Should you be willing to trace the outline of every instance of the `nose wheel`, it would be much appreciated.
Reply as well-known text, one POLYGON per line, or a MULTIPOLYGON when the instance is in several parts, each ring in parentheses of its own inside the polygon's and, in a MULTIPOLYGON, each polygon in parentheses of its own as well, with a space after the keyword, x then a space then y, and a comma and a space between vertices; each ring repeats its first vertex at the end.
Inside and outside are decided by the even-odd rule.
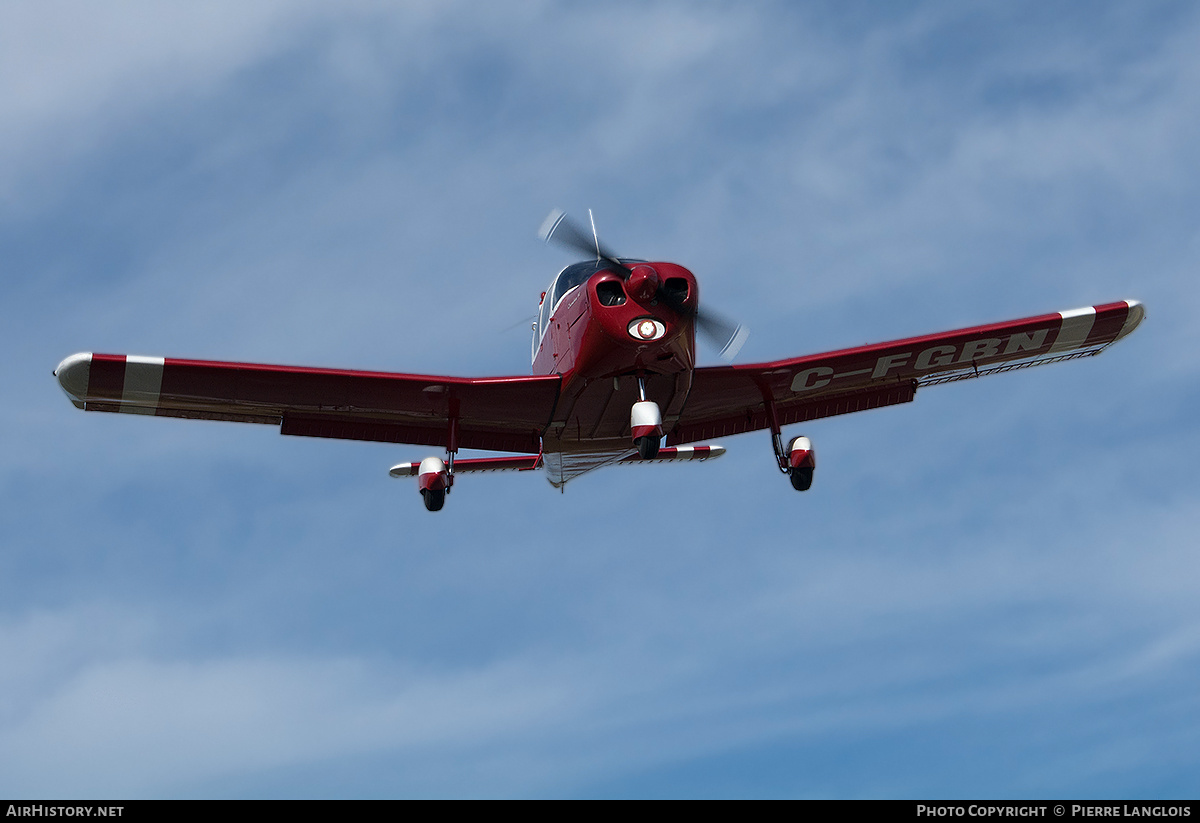
POLYGON ((639 401, 632 405, 630 422, 632 439, 641 459, 646 460, 657 457, 663 432, 661 411, 657 403, 646 399, 644 379, 640 374, 637 378, 638 383, 639 401))
POLYGON ((648 460, 656 458, 658 454, 660 446, 660 438, 656 436, 642 436, 644 437, 635 438, 634 442, 637 448, 640 458, 644 460, 648 460))

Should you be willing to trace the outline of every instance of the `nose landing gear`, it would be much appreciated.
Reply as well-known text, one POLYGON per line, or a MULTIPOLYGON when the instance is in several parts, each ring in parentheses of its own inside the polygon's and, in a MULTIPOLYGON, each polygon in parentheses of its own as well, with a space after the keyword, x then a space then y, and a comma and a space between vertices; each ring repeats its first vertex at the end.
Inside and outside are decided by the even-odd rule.
POLYGON ((652 459, 657 456, 662 435, 661 414, 658 404, 652 401, 641 401, 634 404, 631 411, 631 428, 633 441, 642 459, 652 459))
POLYGON ((631 430, 632 438, 641 459, 646 460, 656 458, 663 433, 661 411, 657 403, 646 399, 644 379, 640 374, 637 378, 638 383, 639 401, 634 403, 631 409, 631 430))

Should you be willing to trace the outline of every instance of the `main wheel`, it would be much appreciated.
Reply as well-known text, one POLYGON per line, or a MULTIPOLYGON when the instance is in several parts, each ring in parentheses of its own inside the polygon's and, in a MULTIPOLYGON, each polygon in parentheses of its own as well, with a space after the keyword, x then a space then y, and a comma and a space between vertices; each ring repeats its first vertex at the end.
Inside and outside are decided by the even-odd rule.
POLYGON ((651 436, 647 436, 634 439, 640 457, 644 460, 653 459, 658 455, 660 444, 659 438, 651 436))
POLYGON ((812 486, 814 469, 811 467, 798 467, 792 469, 790 475, 791 484, 795 490, 800 491, 808 490, 812 486))
POLYGON ((440 511, 445 503, 446 489, 428 489, 421 491, 424 501, 425 507, 430 511, 440 511))

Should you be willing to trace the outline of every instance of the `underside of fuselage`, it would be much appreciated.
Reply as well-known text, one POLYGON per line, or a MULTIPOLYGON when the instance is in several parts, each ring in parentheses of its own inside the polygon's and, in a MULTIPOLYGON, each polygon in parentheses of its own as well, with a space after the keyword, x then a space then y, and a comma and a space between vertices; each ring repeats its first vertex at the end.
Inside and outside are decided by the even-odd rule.
POLYGON ((548 453, 544 454, 542 466, 549 484, 559 489, 571 480, 596 469, 619 462, 636 454, 636 450, 630 448, 627 442, 620 447, 609 450, 600 450, 548 453))
POLYGON ((698 297, 694 275, 675 264, 626 261, 632 272, 619 274, 604 262, 579 263, 564 269, 544 295, 535 336, 533 367, 534 374, 560 374, 563 381, 556 408, 541 440, 548 478, 556 487, 584 473, 630 456, 635 436, 631 410, 636 403, 656 403, 661 418, 658 435, 669 431, 687 399, 695 362, 695 330, 693 316, 698 297))

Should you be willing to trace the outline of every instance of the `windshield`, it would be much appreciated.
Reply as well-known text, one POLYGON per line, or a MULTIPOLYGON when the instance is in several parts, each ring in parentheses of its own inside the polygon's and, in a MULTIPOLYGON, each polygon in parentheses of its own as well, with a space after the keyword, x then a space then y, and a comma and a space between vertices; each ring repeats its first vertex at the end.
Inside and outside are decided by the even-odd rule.
MULTIPOLYGON (((539 337, 545 333, 549 321, 562 298, 572 289, 585 282, 593 275, 600 271, 614 268, 606 261, 588 261, 569 265, 558 274, 547 291, 539 313, 539 337)), ((636 259, 620 258, 620 262, 627 265, 644 262, 646 261, 636 259)))

